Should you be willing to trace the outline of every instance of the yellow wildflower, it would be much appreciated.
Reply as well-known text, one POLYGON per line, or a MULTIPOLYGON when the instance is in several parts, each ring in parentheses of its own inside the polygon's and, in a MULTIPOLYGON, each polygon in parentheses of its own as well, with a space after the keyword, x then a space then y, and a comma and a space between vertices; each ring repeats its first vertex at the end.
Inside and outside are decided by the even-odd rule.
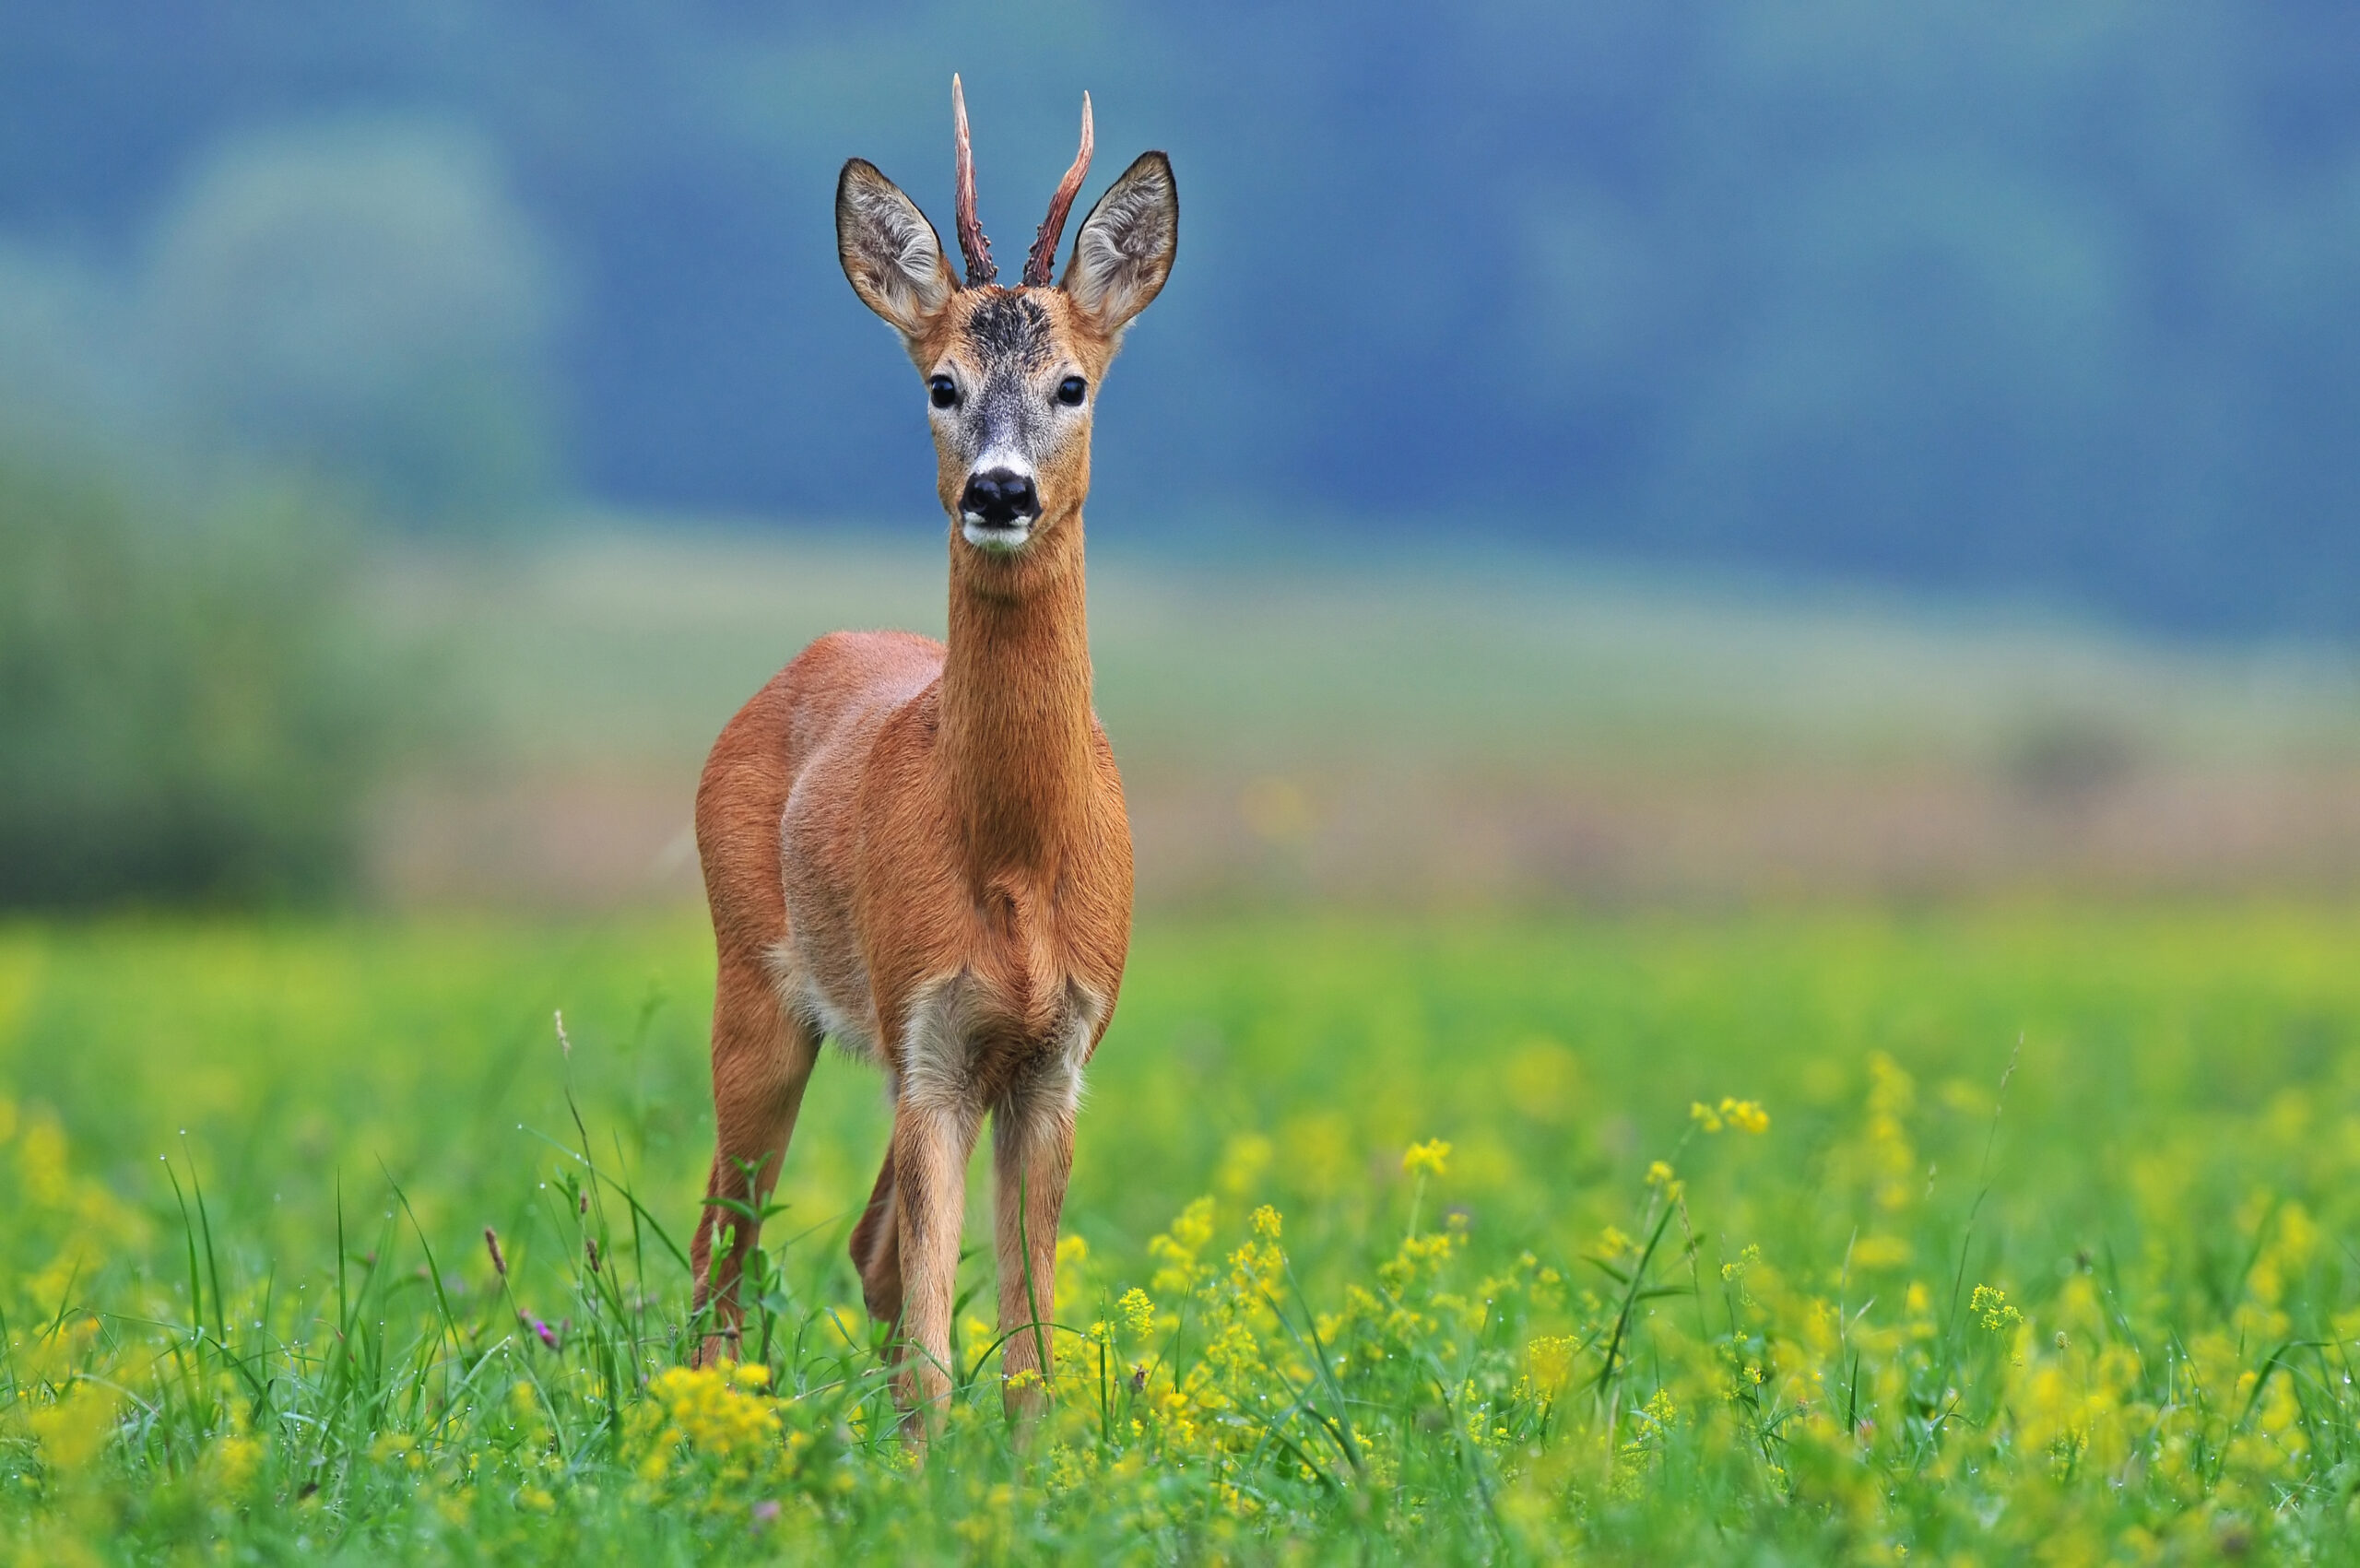
POLYGON ((1258 1183, 1272 1162, 1276 1153, 1276 1146, 1271 1138, 1260 1133, 1248 1132, 1233 1137, 1224 1149, 1216 1179, 1219 1188, 1233 1198, 1243 1199, 1258 1183))
POLYGON ((1973 1291, 1969 1304, 1970 1313, 1977 1316, 1988 1330, 2000 1331, 2019 1326, 2024 1321, 2019 1310, 2008 1303, 2004 1291, 1979 1284, 1973 1291))
POLYGON ((1771 1122, 1768 1114, 1758 1102, 1749 1100, 1725 1099, 1721 1107, 1722 1114, 1730 1126, 1737 1130, 1754 1135, 1765 1134, 1771 1122))
POLYGON ((1860 1238, 1852 1247, 1851 1261, 1855 1267, 1863 1270, 1905 1267, 1914 1256, 1912 1244, 1905 1238, 1878 1234, 1860 1238))
POLYGON ((781 1423, 777 1403, 758 1392, 768 1380, 767 1367, 723 1362, 714 1367, 665 1369, 648 1381, 645 1398, 625 1415, 625 1450, 642 1479, 653 1482, 664 1479, 678 1454, 725 1481, 752 1479, 759 1467, 783 1463, 785 1452, 779 1441, 781 1423))
POLYGON ((1534 1385, 1552 1394, 1564 1386, 1572 1375, 1577 1341, 1570 1336, 1543 1336, 1531 1340, 1526 1351, 1534 1385))
POLYGON ((1189 1203, 1174 1220, 1167 1232, 1149 1240, 1148 1255, 1162 1265, 1150 1282, 1156 1291, 1170 1295, 1188 1295, 1208 1272, 1198 1262, 1198 1256, 1210 1240, 1213 1232, 1213 1204, 1210 1197, 1201 1197, 1189 1203))
POLYGON ((1717 1106, 1709 1106, 1701 1102, 1693 1102, 1690 1110, 1691 1118, 1708 1136, 1729 1129, 1757 1135, 1766 1132, 1771 1122, 1766 1110, 1757 1102, 1725 1096, 1717 1106))
POLYGON ((113 1433, 116 1397, 110 1390, 84 1379, 77 1379, 52 1404, 36 1409, 29 1422, 39 1443, 42 1462, 55 1469, 69 1472, 82 1468, 97 1457, 113 1433))
POLYGON ((1405 1150, 1401 1162, 1401 1170, 1406 1174, 1441 1176, 1445 1172, 1447 1160, 1452 1151, 1452 1144, 1442 1139, 1432 1139, 1422 1143, 1413 1144, 1405 1150))

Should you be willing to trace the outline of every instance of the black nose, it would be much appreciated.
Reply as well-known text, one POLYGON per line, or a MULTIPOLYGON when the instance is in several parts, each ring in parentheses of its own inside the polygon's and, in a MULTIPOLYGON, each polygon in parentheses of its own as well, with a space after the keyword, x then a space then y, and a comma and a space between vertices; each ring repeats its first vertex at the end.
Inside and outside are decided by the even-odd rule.
POLYGON ((979 518, 985 526, 1007 527, 1036 518, 1040 511, 1032 478, 1006 468, 997 468, 971 476, 960 504, 963 517, 979 518))

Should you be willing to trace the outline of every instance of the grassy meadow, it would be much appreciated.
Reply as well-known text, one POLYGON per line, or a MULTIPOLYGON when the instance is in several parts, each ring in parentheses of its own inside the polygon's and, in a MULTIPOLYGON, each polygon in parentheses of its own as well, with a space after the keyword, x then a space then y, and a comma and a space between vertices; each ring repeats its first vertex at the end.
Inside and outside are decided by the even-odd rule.
POLYGON ((1833 906, 1609 919, 1153 914, 1143 921, 1120 1014, 1094 1067, 1067 1225, 1053 1410, 1029 1433, 1004 1421, 986 1326, 988 1257, 967 1260, 958 1412, 922 1468, 903 1452, 843 1244, 884 1136, 876 1079, 837 1057, 821 1065, 766 1236, 770 1270, 742 1367, 685 1372, 686 1244, 707 1149, 702 1057, 708 943, 694 915, 23 925, 0 931, 1 1546, 24 1562, 1009 1561, 2201 1561, 2248 1553, 2327 1562, 2351 1557, 2360 1418, 2347 1356, 2360 1325, 2360 914, 2340 903, 1997 902, 1905 912, 1833 906))
MULTIPOLYGON (((1054 1316, 1060 1373, 1038 1426, 1003 1417, 987 1256, 962 1264, 955 1412, 924 1465, 906 1449, 844 1246, 887 1134, 876 1077, 833 1058, 818 1074, 767 1229, 744 1363, 696 1371, 685 1259, 710 1145, 704 1035, 713 980, 685 815, 711 734, 796 644, 833 625, 940 626, 939 538, 620 527, 492 551, 394 549, 360 574, 356 611, 411 701, 372 790, 360 894, 346 914, 118 914, 0 924, 0 1560, 76 1562, 1344 1562, 2337 1560, 2360 1473, 2346 1348, 2360 1336, 2360 671, 2332 649, 2168 647, 2033 615, 1789 595, 1516 560, 1186 562, 1110 548, 1093 565, 1092 656, 1139 840, 1140 912, 1126 996, 1090 1081, 1054 1316)), ((989 1202, 980 1157, 971 1185, 971 1244, 989 1202)))

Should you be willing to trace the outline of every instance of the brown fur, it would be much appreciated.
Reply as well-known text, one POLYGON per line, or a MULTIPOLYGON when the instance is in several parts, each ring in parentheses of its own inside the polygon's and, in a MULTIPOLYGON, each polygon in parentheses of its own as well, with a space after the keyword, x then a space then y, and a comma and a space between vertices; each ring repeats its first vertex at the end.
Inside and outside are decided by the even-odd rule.
MULTIPOLYGON (((967 1161, 986 1113, 994 1119, 1000 1311, 1007 1373, 1051 1372, 1050 1317, 1057 1222, 1071 1161, 1079 1072, 1111 1020, 1127 957, 1132 890, 1131 845, 1116 764, 1092 709, 1081 517, 1090 468, 1087 425, 1037 466, 1042 514, 1022 550, 997 554, 968 544, 958 523, 965 462, 938 434, 939 495, 950 517, 948 644, 903 633, 835 633, 813 643, 737 713, 715 743, 697 794, 696 823, 719 960, 712 1047, 718 1143, 692 1250, 698 1303, 714 1313, 706 1356, 729 1353, 739 1329, 739 1275, 760 1231, 711 1201, 763 1202, 776 1178, 823 1029, 875 1054, 886 1069, 896 1108, 890 1149, 851 1244, 870 1313, 901 1326, 904 1408, 934 1409, 947 1395, 950 1323, 967 1161)), ((1057 289, 1029 289, 1048 316, 1053 354, 1097 384, 1116 341, 1057 289)), ((1012 291, 985 288, 955 291, 906 341, 921 371, 978 353, 964 329, 978 306, 1012 291)))

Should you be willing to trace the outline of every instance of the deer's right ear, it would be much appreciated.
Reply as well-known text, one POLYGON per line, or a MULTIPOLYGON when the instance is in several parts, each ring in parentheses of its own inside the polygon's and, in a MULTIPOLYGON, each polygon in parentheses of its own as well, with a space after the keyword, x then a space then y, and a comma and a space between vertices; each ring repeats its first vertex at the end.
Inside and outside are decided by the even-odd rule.
POLYGON ((848 279, 863 301, 909 340, 922 337, 958 287, 935 230, 914 204, 875 167, 860 158, 846 162, 840 177, 835 209, 840 260, 848 279))

